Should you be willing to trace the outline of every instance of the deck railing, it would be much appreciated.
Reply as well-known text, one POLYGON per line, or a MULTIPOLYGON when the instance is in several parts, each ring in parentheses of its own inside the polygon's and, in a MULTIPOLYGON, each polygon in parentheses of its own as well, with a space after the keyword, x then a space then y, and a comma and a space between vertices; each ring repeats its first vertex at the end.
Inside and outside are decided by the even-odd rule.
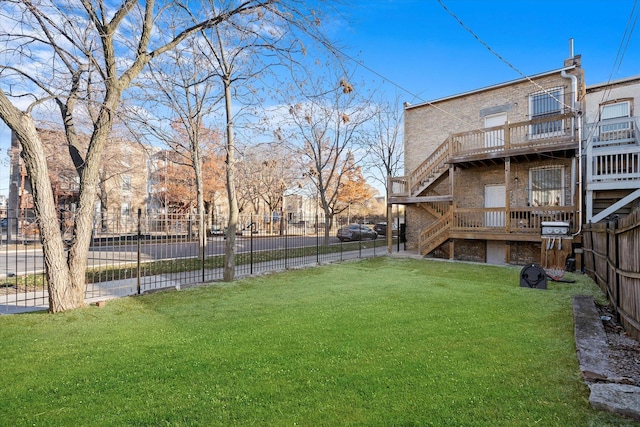
POLYGON ((455 208, 453 214, 452 231, 487 233, 521 233, 540 234, 542 222, 551 221, 568 222, 574 228, 574 221, 575 207, 569 206, 545 206, 543 207, 524 207, 505 209, 507 208, 455 208))
POLYGON ((539 149, 541 147, 553 145, 563 141, 571 141, 574 136, 573 129, 573 122, 574 116, 570 114, 560 114, 514 123, 506 123, 505 125, 469 131, 451 135, 451 156, 457 159, 467 157, 513 150, 539 149))
POLYGON ((638 129, 638 116, 628 118, 610 119, 587 126, 585 130, 587 161, 587 184, 600 183, 610 183, 617 186, 620 181, 640 180, 640 137, 638 129))
POLYGON ((415 196, 421 192, 441 173, 452 158, 458 161, 502 153, 525 152, 529 150, 537 152, 561 143, 570 143, 575 139, 574 128, 574 116, 570 114, 559 114, 516 123, 507 123, 501 126, 474 130, 466 132, 453 134, 444 142, 407 176, 388 178, 389 197, 406 197, 415 196))

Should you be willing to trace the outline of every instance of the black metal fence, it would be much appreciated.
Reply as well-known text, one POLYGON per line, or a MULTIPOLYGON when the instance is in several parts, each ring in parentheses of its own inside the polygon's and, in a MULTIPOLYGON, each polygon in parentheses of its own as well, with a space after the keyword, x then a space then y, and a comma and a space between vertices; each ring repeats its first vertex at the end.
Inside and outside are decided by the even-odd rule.
MULTIPOLYGON (((120 218, 117 224, 97 220, 87 261, 86 287, 85 298, 87 303, 160 289, 183 287, 222 280, 226 239, 226 222, 207 222, 204 246, 200 242, 197 216, 188 214, 148 215, 139 214, 130 218, 120 218)), ((317 216, 291 222, 277 216, 244 216, 240 218, 234 246, 236 256, 235 276, 238 277, 351 259, 386 255, 390 251, 404 250, 394 233, 389 244, 385 234, 373 239, 355 235, 342 240, 337 237, 338 229, 355 220, 344 217, 335 218, 327 235, 325 229, 326 219, 317 216)), ((48 309, 48 297, 43 256, 37 221, 22 221, 9 219, 2 226, 0 254, 0 314, 48 309)), ((67 223, 62 231, 71 229, 67 223)), ((365 224, 373 229, 376 224, 365 224)))

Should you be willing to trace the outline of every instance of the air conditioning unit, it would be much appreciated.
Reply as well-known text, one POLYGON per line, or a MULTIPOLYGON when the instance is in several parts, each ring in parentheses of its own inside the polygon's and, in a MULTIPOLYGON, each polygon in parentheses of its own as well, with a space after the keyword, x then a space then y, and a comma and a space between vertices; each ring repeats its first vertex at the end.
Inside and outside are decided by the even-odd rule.
POLYGON ((541 235, 544 237, 560 237, 569 235, 569 223, 565 222, 549 221, 543 221, 541 224, 541 235))

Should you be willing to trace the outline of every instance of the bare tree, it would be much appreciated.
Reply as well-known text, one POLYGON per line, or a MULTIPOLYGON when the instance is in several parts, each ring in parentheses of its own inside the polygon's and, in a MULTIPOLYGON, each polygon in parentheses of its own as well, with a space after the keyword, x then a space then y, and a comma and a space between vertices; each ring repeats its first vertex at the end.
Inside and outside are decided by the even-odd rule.
POLYGON ((16 135, 22 147, 22 154, 32 185, 35 209, 39 219, 49 293, 49 310, 55 313, 84 305, 86 261, 90 242, 101 161, 123 93, 150 62, 204 29, 213 28, 239 14, 275 7, 276 0, 249 0, 239 3, 232 3, 221 9, 199 9, 203 16, 193 25, 191 17, 186 25, 173 28, 168 36, 160 36, 154 31, 167 13, 184 13, 186 6, 176 3, 157 4, 152 0, 126 0, 115 6, 102 0, 44 0, 34 3, 30 0, 17 0, 13 2, 4 2, 0 27, 1 58, 0 63, 0 117, 16 135), (35 108, 52 100, 58 108, 68 144, 69 151, 79 176, 80 188, 77 213, 70 247, 66 253, 57 218, 55 205, 42 141, 36 128, 33 113, 35 108), (89 143, 85 151, 79 143, 76 121, 77 116, 89 116, 91 123, 89 143))
MULTIPOLYGON (((403 166, 404 151, 402 126, 403 122, 403 108, 397 96, 394 103, 386 102, 379 103, 370 124, 370 137, 363 139, 363 148, 368 154, 365 159, 364 166, 371 178, 383 185, 386 203, 389 192, 389 177, 398 176, 403 166)), ((387 204, 386 211, 387 223, 391 224, 391 206, 387 204)), ((387 243, 390 251, 392 242, 392 234, 387 232, 387 243)))
MULTIPOLYGON (((258 82, 267 87, 269 78, 275 78, 275 74, 269 72, 275 67, 290 66, 297 54, 303 54, 304 50, 301 46, 301 38, 307 38, 327 47, 329 43, 318 30, 319 21, 317 12, 289 6, 282 8, 264 8, 252 14, 247 13, 234 17, 221 25, 203 31, 206 47, 202 51, 209 60, 212 72, 220 81, 223 100, 226 136, 226 182, 229 214, 226 235, 223 279, 227 281, 233 280, 235 273, 235 240, 240 210, 237 183, 237 150, 236 133, 239 127, 241 111, 237 107, 261 105, 262 101, 254 83, 258 82)), ((215 10, 218 6, 212 1, 210 7, 215 10)))
POLYGON ((167 146, 177 154, 185 158, 180 162, 192 168, 195 186, 198 239, 200 247, 200 253, 204 253, 206 242, 205 201, 205 180, 203 168, 204 160, 203 146, 219 143, 219 133, 215 130, 209 129, 207 124, 218 107, 221 96, 217 82, 213 81, 212 74, 201 45, 203 41, 201 32, 197 38, 191 38, 149 66, 149 79, 141 83, 143 114, 135 114, 141 124, 145 134, 167 146), (147 111, 153 111, 155 116, 153 120, 148 120, 147 111), (169 117, 164 117, 165 112, 169 117))
POLYGON ((375 112, 369 124, 370 136, 362 140, 364 149, 369 153, 364 160, 364 167, 372 178, 384 186, 385 190, 385 195, 388 194, 388 177, 397 176, 402 168, 403 164, 403 142, 402 138, 403 110, 399 100, 397 97, 394 103, 388 102, 379 103, 375 112))
MULTIPOLYGON (((283 212, 283 201, 285 192, 295 186, 301 174, 295 162, 291 162, 292 154, 285 146, 278 144, 264 144, 253 148, 244 155, 238 165, 239 172, 242 178, 239 184, 239 191, 246 201, 253 204, 254 213, 262 213, 269 221, 270 232, 273 232, 273 223, 274 213, 283 212)), ((279 231, 282 232, 282 226, 279 231)))
POLYGON ((316 80, 306 90, 308 94, 305 101, 289 106, 290 122, 280 129, 290 129, 291 133, 287 136, 277 133, 294 145, 303 164, 306 176, 310 179, 317 192, 320 204, 326 217, 324 242, 328 245, 329 233, 338 204, 343 181, 356 166, 354 159, 354 150, 365 135, 365 127, 372 114, 369 100, 355 91, 352 85, 346 77, 328 80, 324 77, 316 80))

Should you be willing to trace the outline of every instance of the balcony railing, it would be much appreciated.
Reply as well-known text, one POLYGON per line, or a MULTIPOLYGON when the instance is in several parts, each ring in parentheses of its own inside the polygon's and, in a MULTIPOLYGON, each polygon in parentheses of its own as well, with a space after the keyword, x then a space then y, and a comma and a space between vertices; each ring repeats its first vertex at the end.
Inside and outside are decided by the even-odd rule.
POLYGON ((515 123, 508 123, 504 125, 461 133, 451 135, 451 156, 456 159, 515 150, 538 150, 545 147, 556 145, 560 142, 571 142, 574 137, 573 114, 561 114, 538 118, 527 121, 515 123))
POLYGON ((577 148, 574 131, 574 116, 570 114, 559 114, 516 123, 510 123, 500 126, 453 134, 421 163, 406 176, 388 178, 389 197, 409 197, 419 195, 442 171, 442 165, 454 160, 463 161, 486 157, 552 150, 554 146, 574 143, 577 148))
POLYGON ((606 183, 616 186, 622 181, 640 181, 640 137, 638 127, 638 117, 605 120, 588 126, 585 130, 587 161, 587 184, 606 183))
POLYGON ((551 221, 568 222, 574 228, 575 207, 569 206, 545 206, 541 207, 524 207, 505 209, 507 208, 454 208, 452 228, 452 232, 465 232, 511 234, 519 233, 524 234, 540 234, 542 222, 551 221))

